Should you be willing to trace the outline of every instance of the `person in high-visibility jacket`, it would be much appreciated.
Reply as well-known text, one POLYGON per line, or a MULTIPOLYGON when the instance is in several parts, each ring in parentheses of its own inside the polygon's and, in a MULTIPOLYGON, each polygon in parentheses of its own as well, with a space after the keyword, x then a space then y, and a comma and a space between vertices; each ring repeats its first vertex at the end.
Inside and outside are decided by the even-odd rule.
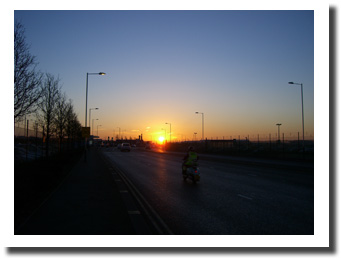
POLYGON ((197 165, 197 161, 198 157, 197 154, 192 146, 191 145, 188 149, 188 152, 183 159, 184 161, 182 165, 182 173, 185 174, 188 167, 194 166, 197 165))

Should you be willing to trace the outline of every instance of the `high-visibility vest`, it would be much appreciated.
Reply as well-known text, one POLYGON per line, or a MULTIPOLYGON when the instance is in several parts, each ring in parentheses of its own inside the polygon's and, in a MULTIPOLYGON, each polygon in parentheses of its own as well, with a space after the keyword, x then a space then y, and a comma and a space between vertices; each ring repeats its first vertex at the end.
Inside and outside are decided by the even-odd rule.
POLYGON ((188 165, 192 165, 192 164, 196 159, 197 161, 197 154, 195 152, 191 152, 190 150, 188 158, 185 164, 188 165))

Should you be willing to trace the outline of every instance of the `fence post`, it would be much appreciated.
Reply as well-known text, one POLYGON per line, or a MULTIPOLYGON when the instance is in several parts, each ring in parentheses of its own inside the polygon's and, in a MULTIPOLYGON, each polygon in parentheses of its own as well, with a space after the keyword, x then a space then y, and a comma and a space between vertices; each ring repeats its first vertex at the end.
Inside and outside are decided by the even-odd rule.
POLYGON ((36 121, 35 123, 36 134, 35 141, 36 150, 35 155, 35 160, 37 160, 37 156, 38 146, 38 137, 37 139, 38 131, 38 124, 36 121))
POLYGON ((29 124, 29 120, 27 120, 26 135, 26 160, 27 162, 28 152, 28 132, 29 124))
POLYGON ((44 158, 44 143, 45 133, 44 128, 45 128, 43 125, 42 129, 43 127, 42 140, 42 158, 44 158))

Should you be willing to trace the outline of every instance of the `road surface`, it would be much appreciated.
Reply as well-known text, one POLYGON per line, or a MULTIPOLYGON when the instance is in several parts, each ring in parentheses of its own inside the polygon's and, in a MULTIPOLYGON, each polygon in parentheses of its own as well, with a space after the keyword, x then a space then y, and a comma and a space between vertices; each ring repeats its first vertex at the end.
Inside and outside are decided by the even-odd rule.
POLYGON ((102 148, 103 155, 115 166, 118 167, 133 184, 174 234, 183 235, 256 235, 314 235, 314 184, 313 167, 302 168, 294 165, 276 163, 258 163, 256 159, 252 163, 225 159, 215 159, 215 156, 207 157, 203 156, 199 163, 201 178, 200 183, 194 184, 189 180, 183 181, 181 173, 182 154, 176 154, 156 153, 136 148, 129 152, 121 152, 115 148, 102 148))

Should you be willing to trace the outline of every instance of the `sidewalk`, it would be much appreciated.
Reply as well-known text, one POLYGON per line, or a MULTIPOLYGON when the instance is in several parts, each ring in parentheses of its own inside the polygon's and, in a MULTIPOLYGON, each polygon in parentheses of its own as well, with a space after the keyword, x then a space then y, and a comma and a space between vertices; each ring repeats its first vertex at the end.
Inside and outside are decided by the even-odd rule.
POLYGON ((121 195, 109 168, 105 163, 96 149, 89 149, 87 152, 87 161, 82 157, 58 189, 53 193, 18 231, 15 235, 125 235, 136 234, 136 230, 130 217, 121 195))

